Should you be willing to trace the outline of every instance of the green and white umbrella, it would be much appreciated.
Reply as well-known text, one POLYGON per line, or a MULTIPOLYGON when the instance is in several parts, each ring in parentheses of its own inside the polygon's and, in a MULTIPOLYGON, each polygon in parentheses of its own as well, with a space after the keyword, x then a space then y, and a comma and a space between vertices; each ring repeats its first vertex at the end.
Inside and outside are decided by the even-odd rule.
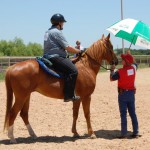
POLYGON ((128 41, 132 43, 131 44, 137 45, 145 48, 150 49, 150 26, 146 24, 141 21, 140 21, 133 19, 127 18, 129 19, 125 19, 118 22, 114 24, 105 30, 111 31, 109 32, 113 33, 116 37, 119 37, 128 41))

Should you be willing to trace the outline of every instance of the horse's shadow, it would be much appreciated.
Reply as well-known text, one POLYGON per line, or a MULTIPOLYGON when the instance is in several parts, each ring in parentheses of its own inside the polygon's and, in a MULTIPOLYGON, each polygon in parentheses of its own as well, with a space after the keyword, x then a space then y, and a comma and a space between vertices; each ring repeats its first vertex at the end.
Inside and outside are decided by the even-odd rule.
MULTIPOLYGON (((74 142, 76 139, 70 136, 60 136, 62 137, 54 136, 41 136, 37 137, 36 139, 34 139, 31 137, 22 137, 16 138, 17 144, 29 144, 38 142, 41 143, 52 143, 50 142, 55 143, 63 143, 67 141, 74 142)), ((4 144, 7 145, 11 144, 9 139, 5 139, 7 140, 0 140, 0 144, 4 144)))
MULTIPOLYGON (((37 143, 35 142, 46 143, 52 143, 50 142, 57 143, 64 143, 68 141, 71 142, 76 142, 74 141, 82 139, 86 139, 89 137, 86 134, 85 135, 78 137, 80 138, 76 138, 69 136, 60 136, 62 137, 54 136, 41 136, 36 139, 34 139, 31 137, 22 137, 16 138, 18 144, 22 144, 22 143, 26 144, 37 143)), ((116 139, 116 135, 117 137, 120 133, 120 131, 118 130, 97 130, 99 131, 95 131, 96 137, 99 138, 110 140, 116 139)), ((10 140, 8 139, 6 140, 0 140, 0 144, 10 145, 8 144, 10 144, 10 140)))

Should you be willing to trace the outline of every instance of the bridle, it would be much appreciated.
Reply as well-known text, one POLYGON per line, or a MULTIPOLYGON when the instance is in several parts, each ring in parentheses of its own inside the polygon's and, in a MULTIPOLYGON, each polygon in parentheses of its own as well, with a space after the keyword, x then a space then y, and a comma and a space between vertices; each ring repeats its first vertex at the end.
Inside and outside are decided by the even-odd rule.
POLYGON ((94 61, 99 65, 100 65, 100 67, 104 68, 106 70, 112 70, 105 67, 102 65, 100 64, 102 63, 100 63, 93 58, 86 52, 83 52, 94 61))
MULTIPOLYGON (((89 57, 95 62, 99 65, 106 70, 112 70, 105 67, 102 65, 101 64, 101 63, 96 60, 87 53, 87 49, 86 51, 84 51, 82 55, 86 54, 88 57, 89 57)), ((108 49, 102 40, 101 41, 101 42, 106 49, 110 51, 111 51, 109 48, 108 49)), ((115 63, 115 61, 113 59, 111 63, 110 65, 116 64, 115 63)))

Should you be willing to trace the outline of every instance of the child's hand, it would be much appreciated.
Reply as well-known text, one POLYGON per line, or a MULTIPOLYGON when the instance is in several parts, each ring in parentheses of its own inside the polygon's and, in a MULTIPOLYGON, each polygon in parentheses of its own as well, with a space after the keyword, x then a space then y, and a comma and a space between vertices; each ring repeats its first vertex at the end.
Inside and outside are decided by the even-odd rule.
POLYGON ((112 70, 110 71, 114 71, 116 67, 115 65, 111 65, 110 69, 112 70))

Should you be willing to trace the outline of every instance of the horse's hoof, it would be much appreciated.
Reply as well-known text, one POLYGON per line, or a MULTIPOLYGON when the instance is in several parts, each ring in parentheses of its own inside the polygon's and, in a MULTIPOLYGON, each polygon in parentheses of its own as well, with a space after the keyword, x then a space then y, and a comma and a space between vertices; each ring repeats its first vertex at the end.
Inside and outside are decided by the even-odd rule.
POLYGON ((92 134, 92 135, 87 138, 89 139, 96 139, 97 138, 95 134, 92 134))
POLYGON ((10 144, 17 144, 17 141, 15 139, 11 139, 10 142, 10 144))
POLYGON ((37 136, 35 134, 33 135, 30 136, 34 139, 37 139, 37 136))
POLYGON ((73 138, 80 138, 80 135, 79 134, 75 134, 74 133, 73 138))

